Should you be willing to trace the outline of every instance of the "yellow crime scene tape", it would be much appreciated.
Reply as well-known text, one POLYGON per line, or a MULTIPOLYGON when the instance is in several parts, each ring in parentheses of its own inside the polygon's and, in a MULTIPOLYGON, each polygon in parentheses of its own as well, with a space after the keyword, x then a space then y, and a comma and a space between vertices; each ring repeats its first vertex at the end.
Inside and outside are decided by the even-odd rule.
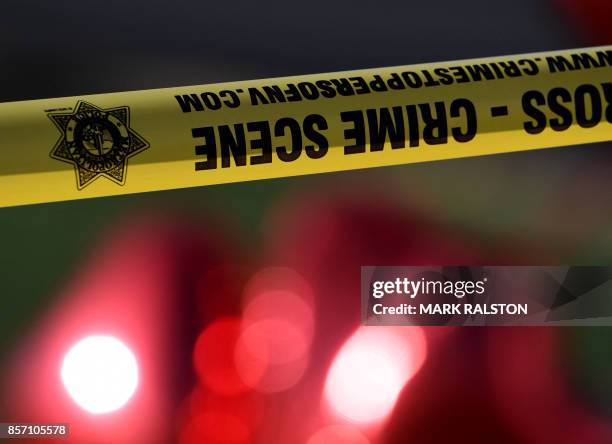
POLYGON ((0 104, 0 207, 131 193, 430 161, 612 140, 612 46, 598 47, 489 58, 217 84, 6 103, 0 104))

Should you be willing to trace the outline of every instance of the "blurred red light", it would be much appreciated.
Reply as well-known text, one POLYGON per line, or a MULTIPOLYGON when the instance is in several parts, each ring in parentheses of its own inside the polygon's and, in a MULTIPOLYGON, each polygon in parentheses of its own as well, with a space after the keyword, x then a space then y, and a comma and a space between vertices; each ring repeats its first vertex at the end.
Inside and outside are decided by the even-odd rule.
POLYGON ((229 412, 204 411, 191 419, 181 433, 179 440, 180 444, 200 444, 204 443, 217 444, 247 444, 251 442, 251 434, 246 424, 235 415, 229 412))
POLYGON ((244 309, 243 314, 243 324, 247 329, 251 324, 263 321, 284 322, 293 326, 293 328, 300 331, 302 337, 310 344, 312 338, 314 327, 314 323, 313 310, 307 301, 301 296, 290 290, 263 290, 251 299, 244 309))
POLYGON ((604 45, 609 44, 612 38, 612 27, 610 24, 610 18, 612 15, 612 3, 608 0, 556 0, 555 4, 566 14, 568 19, 573 26, 590 45, 604 45))
POLYGON ((289 363, 298 360, 306 354, 308 349, 308 343, 307 339, 300 329, 288 322, 280 320, 271 319, 260 321, 252 324, 243 331, 241 338, 241 345, 245 347, 248 353, 260 359, 267 357, 268 365, 276 365, 289 363))
POLYGON ((235 350, 235 360, 238 372, 247 385, 260 392, 269 393, 284 391, 298 383, 304 373, 310 358, 310 348, 314 332, 313 296, 309 285, 299 274, 289 268, 271 267, 260 271, 251 278, 244 292, 244 307, 242 321, 242 331, 235 350))
MULTIPOLYGON (((243 304, 246 309, 253 301, 253 299, 262 297, 265 293, 278 291, 290 293, 300 298, 308 307, 312 308, 314 302, 314 298, 310 284, 306 281, 304 277, 294 270, 286 267, 269 267, 261 270, 251 277, 244 291, 243 300, 243 304)), ((287 313, 285 309, 283 313, 287 313)))
POLYGON ((241 324, 239 318, 228 317, 219 319, 208 326, 200 335, 196 343, 193 357, 196 370, 201 381, 211 390, 217 393, 228 395, 240 393, 248 389, 237 371, 234 358, 234 351, 241 334, 241 324))
POLYGON ((303 334, 290 323, 279 321, 270 320, 254 323, 243 331, 236 349, 236 363, 239 373, 247 385, 261 392, 269 393, 283 391, 292 387, 300 380, 306 368, 308 360, 308 344, 303 334))
POLYGON ((321 428, 313 434, 307 442, 307 444, 370 444, 370 441, 358 430, 354 427, 347 425, 332 425, 321 428))
POLYGON ((247 392, 234 396, 223 396, 212 393, 206 388, 198 385, 189 396, 189 415, 194 416, 205 411, 214 411, 219 412, 232 413, 252 430, 258 427, 261 423, 264 417, 265 407, 262 397, 256 393, 252 392, 247 392))

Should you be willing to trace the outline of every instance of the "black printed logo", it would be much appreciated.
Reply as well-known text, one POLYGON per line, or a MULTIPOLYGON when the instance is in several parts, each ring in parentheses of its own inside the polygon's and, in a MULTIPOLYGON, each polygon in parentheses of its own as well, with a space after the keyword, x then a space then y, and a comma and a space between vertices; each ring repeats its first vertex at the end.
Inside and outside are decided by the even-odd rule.
POLYGON ((127 159, 147 149, 150 144, 130 127, 130 109, 126 106, 107 109, 102 109, 80 100, 72 113, 52 113, 48 115, 59 130, 62 136, 51 152, 51 157, 74 165, 77 177, 77 188, 82 189, 100 176, 105 177, 120 185, 125 183, 126 175, 127 159))

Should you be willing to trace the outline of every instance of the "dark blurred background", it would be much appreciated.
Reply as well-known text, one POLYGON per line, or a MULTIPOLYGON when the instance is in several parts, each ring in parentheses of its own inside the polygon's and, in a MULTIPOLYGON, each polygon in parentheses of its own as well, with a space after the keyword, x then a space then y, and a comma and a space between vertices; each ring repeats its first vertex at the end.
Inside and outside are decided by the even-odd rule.
MULTIPOLYGON (((247 276, 270 265, 290 265, 309 281, 317 298, 335 298, 326 275, 307 261, 335 259, 352 263, 340 253, 317 253, 300 223, 317 228, 327 217, 340 227, 330 233, 330 248, 340 250, 364 238, 350 233, 365 230, 376 213, 375 230, 436 238, 462 245, 458 249, 423 251, 421 256, 392 256, 382 243, 396 238, 372 240, 354 255, 355 265, 372 265, 358 260, 427 260, 513 264, 612 264, 612 194, 609 183, 612 160, 609 143, 582 146, 378 169, 3 209, 0 213, 1 250, 0 261, 0 361, 4 370, 12 366, 13 355, 51 309, 82 266, 111 238, 117 226, 170 214, 227 243, 221 249, 247 276)), ((4 0, 0 12, 0 102, 207 83, 550 50, 612 43, 612 11, 608 0, 414 1, 336 2, 313 0, 306 2, 106 1, 88 2, 69 0, 54 2, 4 0)), ((403 442, 411 435, 419 442, 454 442, 439 423, 457 431, 453 439, 460 443, 470 435, 472 442, 544 442, 541 434, 521 431, 537 425, 517 422, 509 407, 508 394, 484 380, 504 378, 506 363, 521 360, 520 368, 540 366, 544 349, 557 356, 538 370, 569 387, 571 398, 589 418, 565 412, 540 422, 553 442, 609 442, 612 417, 612 333, 607 329, 481 329, 458 330, 431 354, 433 365, 424 367, 416 393, 429 400, 412 420, 403 415, 411 401, 399 400, 395 421, 372 441, 403 442), (434 403, 426 393, 443 375, 448 399, 434 403), (443 369, 458 364, 471 392, 443 369), (588 421, 588 434, 557 433, 584 429, 570 421, 588 421), (496 340, 508 347, 505 352, 490 352, 496 340), (472 412, 464 423, 457 415, 458 411, 472 412)), ((210 309, 195 330, 216 318, 210 309)), ((7 415, 14 407, 2 396, 7 415)), ((509 377, 502 385, 522 383, 509 377)), ((231 308, 221 307, 220 314, 233 313, 231 308)), ((187 350, 194 345, 185 338, 187 350)))

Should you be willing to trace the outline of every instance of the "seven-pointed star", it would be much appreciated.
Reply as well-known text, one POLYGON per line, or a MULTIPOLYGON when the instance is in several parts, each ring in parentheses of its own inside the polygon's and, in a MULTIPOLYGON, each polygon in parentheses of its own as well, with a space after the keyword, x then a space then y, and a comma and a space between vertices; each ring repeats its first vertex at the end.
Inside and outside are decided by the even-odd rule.
POLYGON ((63 136, 56 144, 51 153, 51 157, 74 165, 77 177, 77 188, 81 189, 99 177, 104 176, 120 185, 125 183, 127 159, 147 149, 149 145, 147 141, 130 128, 129 124, 130 114, 127 106, 106 109, 102 109, 83 101, 79 101, 74 111, 70 113, 54 113, 49 116, 63 136))

